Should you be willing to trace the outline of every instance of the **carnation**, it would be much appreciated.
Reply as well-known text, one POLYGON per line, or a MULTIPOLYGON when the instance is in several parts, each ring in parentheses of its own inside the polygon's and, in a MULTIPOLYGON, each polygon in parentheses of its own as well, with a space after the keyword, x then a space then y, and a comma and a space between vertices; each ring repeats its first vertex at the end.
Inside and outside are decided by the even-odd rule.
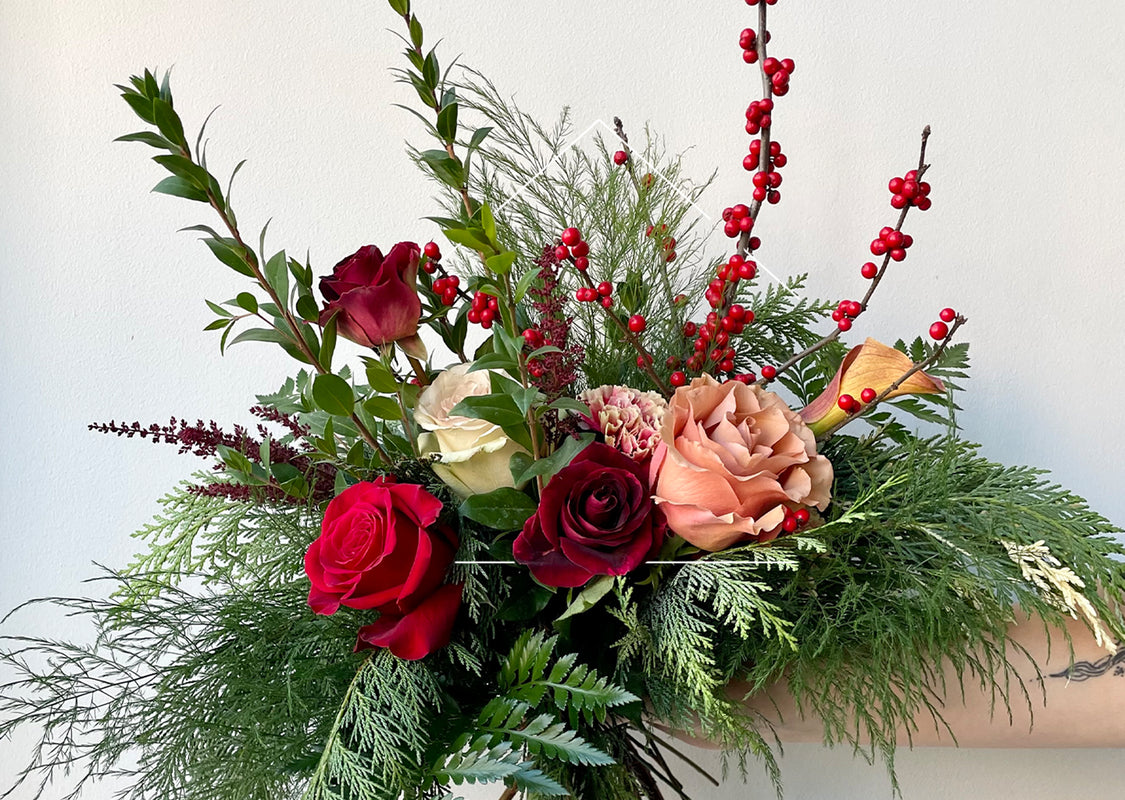
POLYGON ((653 391, 641 391, 627 386, 605 385, 582 393, 579 398, 590 407, 590 416, 583 419, 590 427, 603 435, 606 443, 638 461, 648 458, 655 450, 661 439, 660 428, 668 405, 663 397, 653 391))

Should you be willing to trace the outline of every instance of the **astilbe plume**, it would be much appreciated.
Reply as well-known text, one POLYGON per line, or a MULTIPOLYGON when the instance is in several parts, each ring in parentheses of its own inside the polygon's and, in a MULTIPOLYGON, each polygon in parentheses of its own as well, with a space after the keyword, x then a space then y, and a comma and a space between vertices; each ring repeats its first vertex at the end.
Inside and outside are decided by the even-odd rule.
MULTIPOLYGON (((261 444, 269 441, 269 464, 289 464, 305 477, 309 485, 308 500, 314 503, 326 502, 334 496, 335 467, 330 464, 312 461, 312 447, 301 450, 272 436, 264 425, 257 425, 257 439, 244 426, 236 424, 229 433, 214 421, 197 420, 194 424, 172 417, 166 426, 155 423, 145 426, 137 421, 130 423, 90 423, 87 429, 129 438, 139 437, 149 439, 155 443, 179 445, 179 454, 191 453, 202 458, 217 457, 220 446, 236 451, 254 463, 262 464, 261 444)), ((291 496, 271 480, 269 484, 257 486, 231 481, 217 481, 189 487, 193 494, 250 502, 264 499, 277 502, 302 503, 306 500, 291 496)), ((252 414, 287 430, 295 442, 303 440, 311 431, 293 416, 272 407, 255 406, 250 409, 252 414)), ((223 470, 224 464, 218 463, 215 470, 223 470)))
POLYGON ((528 293, 531 298, 531 305, 538 317, 536 325, 543 336, 544 344, 559 348, 559 352, 552 352, 538 357, 542 367, 542 372, 532 376, 532 382, 551 400, 572 392, 579 368, 585 357, 585 350, 581 345, 571 344, 569 340, 573 318, 565 312, 568 302, 565 290, 559 279, 557 267, 559 263, 552 247, 545 246, 539 258, 534 262, 539 268, 538 276, 543 286, 531 288, 528 293))

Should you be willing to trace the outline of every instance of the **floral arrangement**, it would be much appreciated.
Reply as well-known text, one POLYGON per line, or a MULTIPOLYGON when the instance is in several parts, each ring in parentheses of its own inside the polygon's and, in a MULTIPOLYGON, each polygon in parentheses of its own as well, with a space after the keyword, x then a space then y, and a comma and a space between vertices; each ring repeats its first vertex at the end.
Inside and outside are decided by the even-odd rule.
POLYGON ((1007 632, 1019 609, 1053 627, 1077 617, 1108 650, 1124 635, 1125 572, 1113 525, 1036 470, 991 463, 957 433, 955 397, 967 375, 968 346, 955 340, 967 319, 948 307, 914 340, 845 346, 844 338, 914 245, 904 223, 932 206, 924 129, 917 163, 888 182, 893 216, 871 243, 858 298, 826 303, 803 296, 803 277, 770 284, 759 276, 762 216, 778 203, 787 157, 775 135, 796 64, 770 55, 769 1, 746 0, 757 20, 738 37, 742 59, 762 80, 746 111, 748 196, 722 211, 727 252, 713 260, 692 208, 706 187, 689 183, 656 139, 631 144, 622 122, 590 152, 566 146, 570 118, 546 127, 515 107, 479 72, 442 69, 409 0, 389 0, 405 27, 402 81, 416 93, 432 148, 409 151, 438 188, 440 209, 428 221, 444 240, 363 246, 327 271, 246 236, 199 137, 190 141, 167 80, 148 70, 119 88, 146 129, 120 138, 157 148, 156 162, 169 173, 154 191, 207 205, 220 225, 194 227, 217 260, 247 279, 247 289, 226 302, 208 302, 222 349, 253 340, 281 347, 302 367, 252 407, 258 430, 173 419, 167 426, 108 422, 92 429, 175 445, 215 464, 166 496, 134 563, 104 577, 114 585, 109 599, 51 599, 94 623, 92 644, 10 636, 2 660, 19 674, 0 691, 0 734, 30 724, 42 737, 12 789, 73 777, 74 797, 90 779, 125 777, 127 798, 359 800, 454 797, 465 784, 497 782, 502 797, 653 798, 688 796, 668 761, 685 757, 662 732, 710 738, 744 770, 755 758, 776 777, 770 722, 744 701, 781 681, 804 713, 823 720, 825 740, 882 756, 892 768, 897 734, 926 712, 941 724, 942 662, 1005 707, 1028 698, 1007 632), (359 346, 349 358, 336 352, 340 338, 359 346))

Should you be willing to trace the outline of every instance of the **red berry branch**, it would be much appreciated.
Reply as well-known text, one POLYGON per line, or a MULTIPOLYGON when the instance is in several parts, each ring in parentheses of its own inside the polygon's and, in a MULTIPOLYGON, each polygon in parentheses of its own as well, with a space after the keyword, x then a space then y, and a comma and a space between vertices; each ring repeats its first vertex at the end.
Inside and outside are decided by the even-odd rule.
POLYGON ((861 268, 861 274, 871 282, 861 301, 843 300, 832 315, 837 324, 837 328, 817 342, 772 369, 772 374, 767 377, 765 368, 757 384, 762 385, 797 364, 805 358, 838 339, 840 334, 850 329, 853 320, 866 310, 874 293, 885 276, 891 261, 900 262, 906 257, 906 251, 913 243, 912 238, 901 230, 910 209, 914 207, 924 210, 930 209, 929 185, 922 180, 930 165, 925 162, 926 147, 931 130, 928 125, 922 130, 920 152, 917 169, 908 172, 903 179, 894 178, 888 186, 893 193, 892 206, 898 207, 898 198, 903 197, 910 201, 902 204, 897 223, 893 228, 885 227, 871 245, 871 254, 884 257, 880 266, 868 261, 861 268), (907 182, 911 184, 909 198, 904 195, 907 182))
POLYGON ((873 389, 864 389, 859 402, 849 395, 842 395, 839 400, 839 407, 849 415, 818 437, 820 441, 826 440, 848 423, 873 409, 887 398, 915 374, 928 368, 939 360, 952 340, 955 333, 968 319, 962 315, 958 315, 953 309, 947 308, 940 313, 941 321, 934 323, 930 328, 930 336, 940 342, 933 352, 924 360, 916 362, 897 379, 877 395, 873 389))

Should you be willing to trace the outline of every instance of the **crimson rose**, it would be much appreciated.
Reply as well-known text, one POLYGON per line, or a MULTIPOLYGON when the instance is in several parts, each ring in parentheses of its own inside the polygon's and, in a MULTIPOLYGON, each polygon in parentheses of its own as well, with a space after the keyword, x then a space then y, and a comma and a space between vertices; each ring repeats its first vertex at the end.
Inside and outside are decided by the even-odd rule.
POLYGON ((320 323, 325 325, 333 314, 337 314, 337 330, 340 335, 367 348, 397 342, 408 344, 420 343, 417 333, 421 310, 421 303, 416 288, 420 251, 418 245, 410 242, 402 242, 395 245, 385 258, 377 247, 370 245, 360 248, 356 253, 341 261, 334 267, 332 276, 321 278, 320 290, 327 302, 320 314, 320 323))
POLYGON ((332 615, 342 605, 358 609, 376 609, 382 616, 359 631, 358 649, 368 646, 387 647, 399 658, 417 660, 448 643, 460 603, 462 586, 441 584, 445 573, 452 561, 456 544, 451 533, 435 526, 443 504, 419 485, 393 483, 393 479, 381 478, 349 487, 329 503, 322 524, 322 534, 310 545, 305 556, 305 570, 311 582, 308 605, 318 614, 332 615))
POLYGON ((534 577, 545 585, 559 587, 578 587, 596 575, 622 575, 639 566, 662 542, 665 526, 651 499, 647 473, 648 468, 607 444, 595 443, 588 446, 548 482, 543 492, 537 513, 527 520, 513 547, 514 559, 527 564, 534 577))

